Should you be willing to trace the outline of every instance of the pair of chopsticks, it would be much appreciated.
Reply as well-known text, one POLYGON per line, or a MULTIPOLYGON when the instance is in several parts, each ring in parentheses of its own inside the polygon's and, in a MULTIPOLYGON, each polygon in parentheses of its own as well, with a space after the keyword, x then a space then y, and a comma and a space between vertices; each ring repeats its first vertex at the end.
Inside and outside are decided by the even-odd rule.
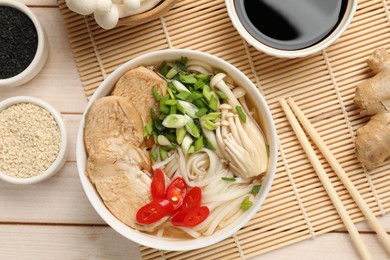
POLYGON ((323 141, 320 136, 300 109, 291 98, 278 100, 299 141, 318 176, 342 220, 352 239, 358 251, 363 259, 372 259, 356 228, 353 223, 336 191, 331 182, 314 151, 301 126, 302 125, 310 137, 329 163, 362 212, 370 225, 376 232, 380 241, 387 252, 390 254, 390 238, 371 211, 361 195, 358 191, 332 153, 323 141), (298 120, 300 121, 301 125, 299 124, 298 120))

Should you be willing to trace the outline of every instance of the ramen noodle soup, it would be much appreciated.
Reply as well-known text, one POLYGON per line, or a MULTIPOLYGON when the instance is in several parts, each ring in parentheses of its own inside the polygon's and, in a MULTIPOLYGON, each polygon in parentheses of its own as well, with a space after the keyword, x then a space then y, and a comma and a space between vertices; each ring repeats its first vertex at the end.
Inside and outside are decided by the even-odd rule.
POLYGON ((261 187, 262 178, 268 167, 269 147, 261 128, 261 119, 253 107, 245 89, 222 71, 198 60, 188 60, 184 56, 180 60, 166 61, 161 64, 135 68, 125 73, 117 82, 110 95, 96 100, 91 106, 86 116, 84 127, 84 139, 88 157, 86 173, 95 187, 107 207, 119 220, 138 230, 158 236, 182 238, 195 238, 212 235, 219 229, 236 221, 250 208, 261 187))

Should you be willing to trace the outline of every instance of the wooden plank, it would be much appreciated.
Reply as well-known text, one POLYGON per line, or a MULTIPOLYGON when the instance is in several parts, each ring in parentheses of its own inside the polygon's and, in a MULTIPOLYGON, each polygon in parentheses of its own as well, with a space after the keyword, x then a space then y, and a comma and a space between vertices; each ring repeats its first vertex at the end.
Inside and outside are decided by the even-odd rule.
MULTIPOLYGON (((31 6, 32 11, 38 15, 49 36, 49 58, 44 68, 38 76, 24 86, 16 88, 1 90, 0 99, 18 95, 29 95, 41 98, 50 103, 64 115, 71 138, 71 148, 66 165, 58 174, 46 181, 35 185, 23 186, 17 186, 0 182, 0 243, 1 259, 140 259, 138 245, 121 236, 105 224, 92 207, 86 197, 79 180, 76 164, 75 151, 75 143, 81 115, 87 103, 83 89, 67 38, 63 23, 63 19, 58 10, 56 0, 18 0, 31 6)), ((358 259, 357 253, 344 229, 340 228, 336 231, 317 237, 313 240, 307 240, 278 249, 272 248, 270 252, 251 259, 358 259)), ((388 259, 372 231, 365 223, 358 223, 357 226, 375 259, 388 259)), ((390 231, 390 214, 377 218, 389 233, 390 231)), ((157 251, 156 259, 162 259, 157 251)))
POLYGON ((13 96, 25 95, 30 96, 34 96, 42 99, 50 104, 62 113, 80 113, 84 110, 87 101, 79 77, 70 47, 68 38, 65 31, 62 18, 57 8, 32 8, 32 10, 39 18, 49 37, 49 54, 45 65, 35 78, 24 85, 19 87, 9 88, 2 88, 0 92, 0 100, 13 96))
POLYGON ((56 226, 34 225, 0 225, 0 237, 1 259, 41 259, 39 260, 49 259, 140 259, 140 255, 138 251, 138 245, 126 239, 108 227, 94 226, 56 226))

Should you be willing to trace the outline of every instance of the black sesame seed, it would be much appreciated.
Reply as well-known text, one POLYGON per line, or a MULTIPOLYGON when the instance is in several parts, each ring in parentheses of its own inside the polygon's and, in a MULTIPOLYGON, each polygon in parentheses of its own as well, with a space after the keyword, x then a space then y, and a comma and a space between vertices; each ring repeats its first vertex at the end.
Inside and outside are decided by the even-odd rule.
POLYGON ((5 6, 0 6, 0 79, 10 78, 19 74, 25 70, 31 63, 36 53, 38 44, 38 37, 36 29, 30 18, 22 12, 11 7, 5 6))

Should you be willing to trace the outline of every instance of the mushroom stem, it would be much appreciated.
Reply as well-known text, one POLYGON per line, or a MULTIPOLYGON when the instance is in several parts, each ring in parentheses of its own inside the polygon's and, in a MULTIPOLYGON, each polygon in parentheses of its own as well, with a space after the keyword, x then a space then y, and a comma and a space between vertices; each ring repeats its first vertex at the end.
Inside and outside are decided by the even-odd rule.
POLYGON ((227 160, 236 161, 236 163, 233 163, 234 167, 240 169, 239 172, 235 170, 236 174, 245 176, 248 174, 251 176, 256 176, 267 170, 268 158, 265 139, 261 130, 250 113, 244 99, 245 91, 242 89, 237 89, 234 93, 224 81, 226 75, 223 73, 217 73, 211 80, 210 84, 212 88, 216 88, 223 92, 228 97, 227 104, 222 104, 220 107, 222 114, 222 121, 216 132, 217 142, 220 147, 221 152, 227 160), (246 123, 242 124, 238 117, 235 120, 229 119, 230 115, 238 105, 242 107, 247 118, 246 123), (238 157, 236 151, 232 150, 235 146, 239 150, 239 146, 245 150, 249 154, 248 158, 238 157), (246 163, 251 163, 255 168, 248 173, 246 167, 240 167, 241 163, 237 163, 237 160, 246 160, 246 163), (233 137, 235 143, 229 142, 229 153, 227 150, 226 138, 230 133, 233 137), (240 102, 236 97, 244 101, 240 102))

